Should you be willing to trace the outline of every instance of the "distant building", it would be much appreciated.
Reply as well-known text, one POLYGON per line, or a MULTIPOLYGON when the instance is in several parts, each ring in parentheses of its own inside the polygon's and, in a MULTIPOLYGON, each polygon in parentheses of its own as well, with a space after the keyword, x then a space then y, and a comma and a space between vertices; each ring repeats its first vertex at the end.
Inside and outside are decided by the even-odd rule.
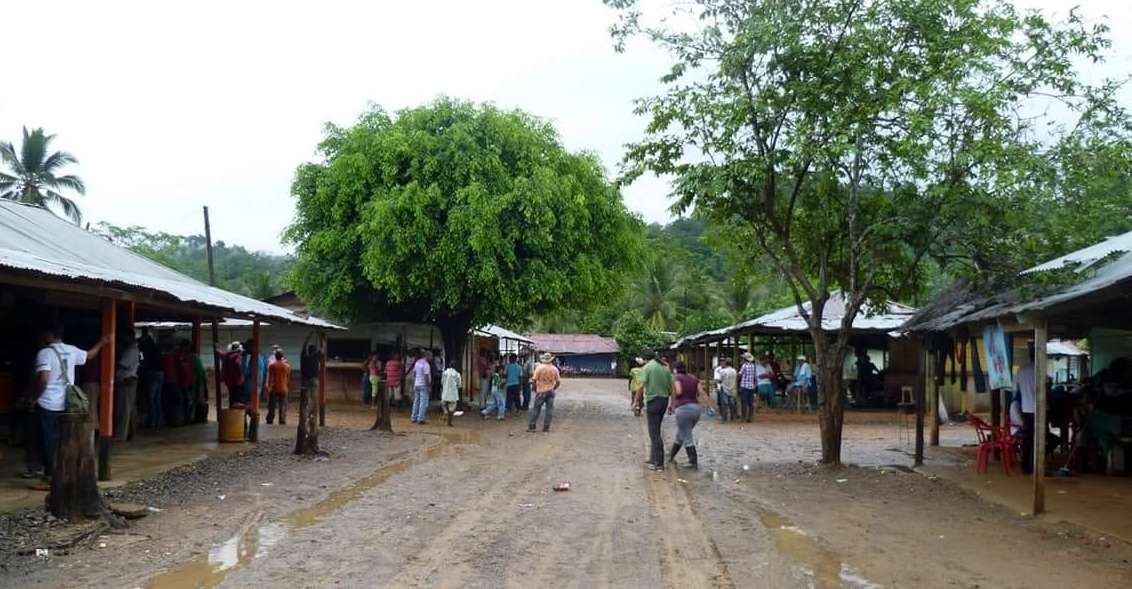
POLYGON ((589 334, 529 334, 528 336, 533 342, 533 347, 540 352, 549 352, 555 355, 560 369, 565 376, 611 376, 617 374, 619 347, 613 338, 589 334))

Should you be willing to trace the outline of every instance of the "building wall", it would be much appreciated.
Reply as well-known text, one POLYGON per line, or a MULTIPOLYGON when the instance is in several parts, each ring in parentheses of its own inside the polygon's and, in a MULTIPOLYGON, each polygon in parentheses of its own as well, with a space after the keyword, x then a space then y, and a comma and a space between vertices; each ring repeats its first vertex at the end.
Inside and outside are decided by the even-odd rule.
POLYGON ((617 353, 607 354, 565 354, 557 356, 558 364, 560 369, 564 375, 612 375, 616 373, 617 353))

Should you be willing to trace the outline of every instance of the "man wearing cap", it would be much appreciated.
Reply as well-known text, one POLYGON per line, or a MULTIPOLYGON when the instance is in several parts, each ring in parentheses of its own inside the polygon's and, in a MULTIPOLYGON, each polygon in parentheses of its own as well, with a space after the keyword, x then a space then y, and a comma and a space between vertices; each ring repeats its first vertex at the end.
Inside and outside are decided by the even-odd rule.
POLYGON ((221 357, 221 379, 228 390, 229 408, 236 404, 244 405, 247 401, 244 392, 244 379, 242 345, 237 341, 230 344, 227 351, 217 348, 217 352, 221 357))
POLYGON ((540 363, 534 370, 531 380, 535 389, 535 399, 529 415, 528 433, 536 431, 538 421, 543 405, 546 405, 546 415, 542 432, 549 432, 553 414, 554 397, 560 385, 560 375, 558 369, 553 364, 553 356, 549 353, 543 353, 540 358, 540 363))
POLYGON ((752 421, 754 410, 754 402, 756 391, 756 368, 754 364, 754 357, 749 351, 742 355, 743 362, 739 370, 739 388, 742 419, 748 423, 752 421))

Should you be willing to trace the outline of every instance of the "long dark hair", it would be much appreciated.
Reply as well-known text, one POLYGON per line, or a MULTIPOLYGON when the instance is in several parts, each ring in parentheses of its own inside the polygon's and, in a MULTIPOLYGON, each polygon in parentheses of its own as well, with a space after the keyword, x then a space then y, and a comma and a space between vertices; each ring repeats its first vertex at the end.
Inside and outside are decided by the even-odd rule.
POLYGON ((675 365, 675 369, 678 374, 686 374, 686 364, 682 361, 677 361, 675 365))

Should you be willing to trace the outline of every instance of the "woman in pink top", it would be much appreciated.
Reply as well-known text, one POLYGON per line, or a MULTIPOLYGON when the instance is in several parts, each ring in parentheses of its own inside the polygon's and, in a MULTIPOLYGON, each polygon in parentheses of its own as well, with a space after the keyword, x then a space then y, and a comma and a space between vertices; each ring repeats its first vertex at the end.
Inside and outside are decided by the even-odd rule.
POLYGON ((402 399, 402 380, 403 374, 402 363, 398 355, 395 353, 385 362, 384 369, 388 396, 393 401, 400 403, 402 399))
POLYGON ((684 447, 689 460, 687 467, 694 469, 698 468, 698 459, 693 432, 694 428, 702 415, 702 408, 699 402, 700 395, 704 394, 700 381, 694 375, 687 373, 685 364, 677 361, 675 378, 677 391, 675 395, 670 396, 668 414, 675 414, 677 430, 676 439, 671 449, 668 459, 671 463, 680 449, 684 447))

